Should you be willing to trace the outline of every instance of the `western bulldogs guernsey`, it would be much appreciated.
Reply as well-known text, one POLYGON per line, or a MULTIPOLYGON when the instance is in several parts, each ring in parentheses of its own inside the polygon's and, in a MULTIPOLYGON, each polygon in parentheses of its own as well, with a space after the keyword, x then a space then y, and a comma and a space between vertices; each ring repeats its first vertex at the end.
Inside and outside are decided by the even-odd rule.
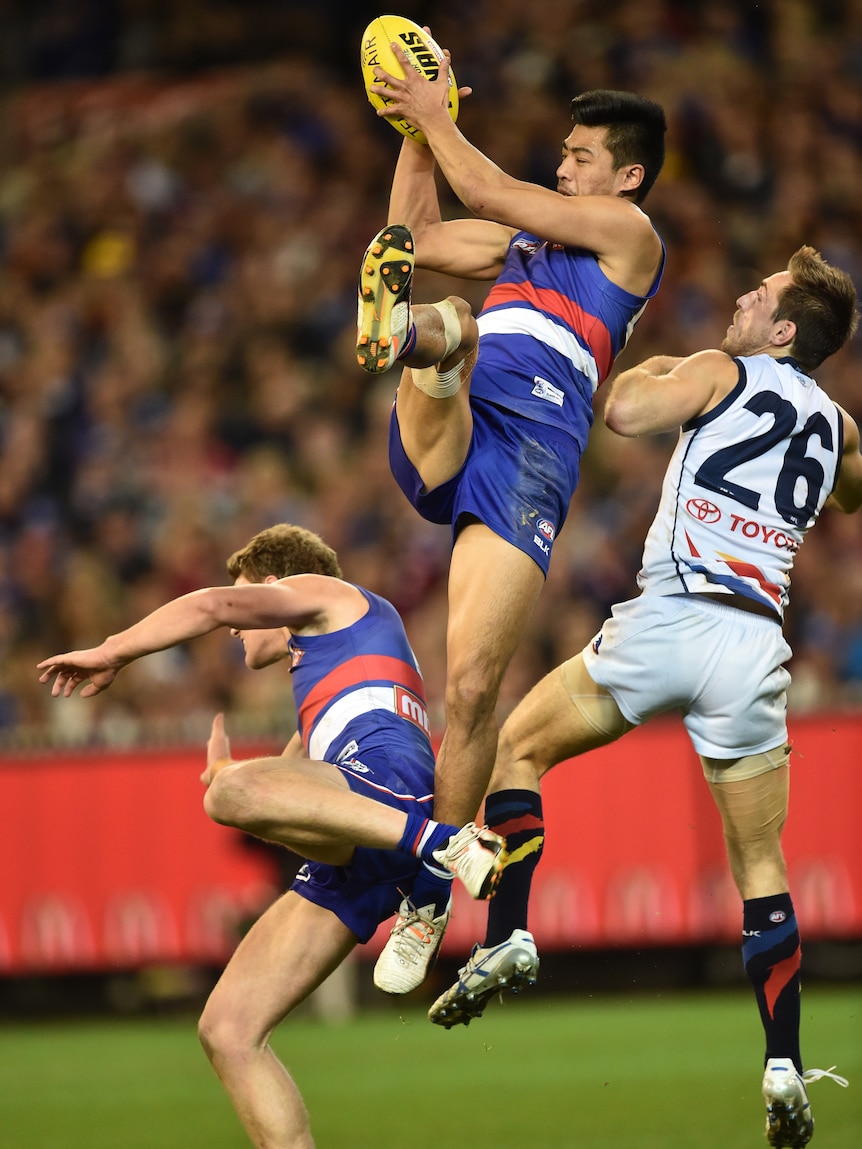
POLYGON ((766 603, 781 620, 789 598, 790 573, 795 554, 835 484, 843 448, 843 420, 835 404, 789 357, 777 360, 765 354, 738 358, 739 383, 716 408, 684 425, 664 480, 659 510, 647 536, 639 582, 644 592, 666 595, 692 592, 733 593, 766 603))
POLYGON ((479 350, 471 379, 471 394, 533 419, 556 426, 574 437, 583 452, 593 419, 592 398, 598 386, 607 378, 616 357, 625 346, 647 302, 657 290, 661 280, 663 263, 647 297, 634 296, 606 278, 593 251, 548 243, 522 231, 513 237, 501 272, 478 317, 480 335, 479 350))
POLYGON ((290 641, 292 683, 301 737, 309 759, 330 762, 361 777, 371 788, 375 788, 375 762, 387 767, 385 788, 406 796, 427 798, 433 790, 434 757, 430 739, 423 680, 399 615, 387 600, 357 586, 370 605, 367 613, 350 627, 322 635, 294 635, 290 641))

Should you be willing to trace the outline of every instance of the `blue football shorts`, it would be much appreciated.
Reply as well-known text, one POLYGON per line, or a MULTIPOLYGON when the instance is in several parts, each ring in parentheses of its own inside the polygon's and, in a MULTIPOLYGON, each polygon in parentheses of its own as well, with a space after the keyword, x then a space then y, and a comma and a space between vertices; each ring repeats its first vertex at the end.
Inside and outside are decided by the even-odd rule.
POLYGON ((576 440, 566 433, 477 398, 472 398, 473 434, 467 457, 461 469, 450 479, 429 491, 425 491, 421 478, 404 451, 394 404, 391 415, 389 449, 391 471, 403 492, 422 517, 438 524, 452 523, 454 539, 466 516, 473 516, 490 528, 493 532, 530 556, 547 576, 553 542, 562 527, 579 478, 580 449, 576 440))
MULTIPOLYGON (((380 924, 397 912, 403 897, 411 891, 421 861, 400 851, 357 847, 350 865, 337 866, 311 861, 303 863, 290 889, 315 904, 330 910, 364 943, 371 938, 380 924)), ((374 785, 370 786, 363 776, 342 764, 338 764, 353 791, 400 810, 417 812, 429 817, 432 813, 433 765, 429 773, 427 790, 422 796, 406 796, 396 792, 395 773, 384 763, 373 762, 374 785), (387 776, 395 783, 391 790, 386 787, 387 776)))

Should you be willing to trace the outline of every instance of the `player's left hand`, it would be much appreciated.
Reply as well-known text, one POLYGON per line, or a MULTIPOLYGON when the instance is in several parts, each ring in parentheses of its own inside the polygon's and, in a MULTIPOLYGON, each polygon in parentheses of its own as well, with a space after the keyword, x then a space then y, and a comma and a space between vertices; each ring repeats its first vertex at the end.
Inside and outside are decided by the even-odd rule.
POLYGON ((207 765, 199 779, 208 787, 217 773, 232 762, 230 743, 225 730, 224 715, 220 713, 214 717, 209 738, 207 744, 207 765))

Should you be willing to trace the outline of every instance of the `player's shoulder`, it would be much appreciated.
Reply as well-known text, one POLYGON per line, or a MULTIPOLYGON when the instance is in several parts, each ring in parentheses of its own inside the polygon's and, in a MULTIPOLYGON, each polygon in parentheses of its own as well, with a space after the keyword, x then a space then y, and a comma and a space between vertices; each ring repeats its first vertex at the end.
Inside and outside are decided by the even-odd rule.
POLYGON ((740 369, 737 360, 727 353, 717 348, 701 349, 691 354, 681 361, 674 370, 676 374, 691 378, 707 378, 734 383, 739 379, 740 369))

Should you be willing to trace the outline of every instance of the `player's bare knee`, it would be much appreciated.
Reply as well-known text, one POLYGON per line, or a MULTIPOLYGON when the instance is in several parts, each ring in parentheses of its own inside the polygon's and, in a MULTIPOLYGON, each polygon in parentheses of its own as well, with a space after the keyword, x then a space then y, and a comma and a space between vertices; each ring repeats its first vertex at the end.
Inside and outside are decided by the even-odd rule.
POLYGON ((495 711, 499 690, 499 680, 487 674, 478 666, 461 673, 452 675, 446 686, 445 696, 447 724, 455 722, 464 725, 473 725, 484 720, 495 711))
POLYGON ((248 821, 250 811, 253 807, 253 793, 255 786, 255 771, 253 766, 246 764, 239 764, 226 767, 217 774, 204 795, 204 811, 215 822, 222 825, 238 826, 243 825, 248 821))
POLYGON ((242 1060, 253 1050, 255 1043, 241 1022, 241 1011, 226 1009, 223 1004, 215 1002, 212 997, 207 1003, 198 1023, 198 1038, 207 1056, 212 1063, 242 1060))

